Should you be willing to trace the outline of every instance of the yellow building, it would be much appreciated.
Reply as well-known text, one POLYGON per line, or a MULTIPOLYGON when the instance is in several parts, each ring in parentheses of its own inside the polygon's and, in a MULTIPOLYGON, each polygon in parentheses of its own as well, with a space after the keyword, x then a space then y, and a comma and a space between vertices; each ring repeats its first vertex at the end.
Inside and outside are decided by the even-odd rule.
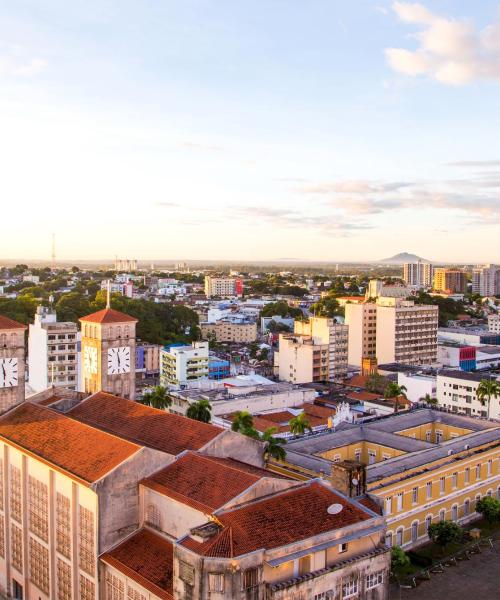
MULTIPOLYGON (((428 541, 427 531, 430 524, 444 519, 465 523, 478 517, 475 508, 478 499, 487 495, 500 497, 500 427, 495 424, 464 416, 424 409, 373 421, 360 426, 356 424, 345 430, 288 443, 285 465, 273 464, 273 468, 301 479, 324 474, 332 479, 332 468, 348 460, 364 466, 366 488, 358 491, 367 493, 385 515, 387 523, 387 544, 408 548, 428 541)), ((340 489, 353 496, 351 489, 340 489)))

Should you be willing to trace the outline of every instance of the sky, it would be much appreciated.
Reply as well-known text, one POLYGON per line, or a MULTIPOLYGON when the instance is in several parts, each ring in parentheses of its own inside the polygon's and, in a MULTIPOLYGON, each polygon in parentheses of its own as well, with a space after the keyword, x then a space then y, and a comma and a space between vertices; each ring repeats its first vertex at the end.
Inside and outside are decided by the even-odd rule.
POLYGON ((404 250, 435 261, 500 262, 500 1, 430 0, 421 4, 375 0, 20 0, 0 0, 0 259, 50 257, 53 232, 58 259, 155 259, 363 261, 381 259, 404 250))

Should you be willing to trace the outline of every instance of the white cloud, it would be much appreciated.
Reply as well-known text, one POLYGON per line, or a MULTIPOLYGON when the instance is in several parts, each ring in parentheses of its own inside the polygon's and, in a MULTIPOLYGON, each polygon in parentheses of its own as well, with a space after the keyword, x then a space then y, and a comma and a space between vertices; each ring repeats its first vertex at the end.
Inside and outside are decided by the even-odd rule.
POLYGON ((462 85, 477 80, 500 80, 500 22, 492 24, 479 31, 470 21, 443 17, 434 13, 422 4, 401 2, 394 2, 392 6, 395 13, 402 22, 420 26, 420 30, 411 36, 419 43, 415 50, 400 48, 387 48, 385 52, 388 62, 392 69, 400 73, 411 76, 426 75, 442 83, 450 85, 462 85))
POLYGON ((16 60, 9 56, 0 56, 0 75, 28 77, 39 73, 47 68, 48 64, 45 60, 38 58, 34 58, 27 61, 22 61, 16 60))

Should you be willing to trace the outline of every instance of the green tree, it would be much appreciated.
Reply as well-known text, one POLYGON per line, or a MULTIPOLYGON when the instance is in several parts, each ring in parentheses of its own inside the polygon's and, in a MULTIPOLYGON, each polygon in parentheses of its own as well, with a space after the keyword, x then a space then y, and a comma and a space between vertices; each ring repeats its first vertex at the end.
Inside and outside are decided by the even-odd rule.
POLYGON ((253 418, 251 414, 247 411, 236 411, 231 427, 232 431, 243 433, 249 429, 253 428, 253 418))
POLYGON ((490 418, 490 408, 491 400, 492 396, 496 397, 500 396, 500 383, 495 380, 483 379, 479 384, 476 393, 477 397, 480 402, 482 406, 486 406, 487 410, 487 417, 490 418))
POLYGON ((395 382, 390 382, 387 386, 384 392, 384 396, 386 399, 390 399, 394 398, 395 402, 394 409, 395 412, 398 412, 399 408, 399 398, 403 396, 406 400, 406 394, 407 388, 403 385, 399 385, 395 382))
POLYGON ((402 548, 398 546, 394 546, 391 550, 391 571, 395 571, 397 569, 402 569, 410 565, 411 562, 410 559, 406 553, 402 548))
POLYGON ((208 423, 211 421, 211 412, 212 408, 210 403, 207 399, 202 399, 188 406, 186 414, 187 417, 201 422, 208 423))
POLYGON ((285 439, 273 436, 277 432, 277 427, 270 427, 264 432, 260 438, 266 444, 265 448, 264 453, 266 460, 271 457, 277 460, 283 461, 286 457, 286 452, 283 447, 286 443, 285 439))
POLYGON ((61 295, 55 304, 55 307, 59 321, 68 321, 77 322, 78 319, 91 313, 92 309, 91 303, 88 297, 82 295, 76 292, 69 292, 69 293, 61 295))
POLYGON ((143 404, 157 409, 164 410, 172 405, 172 398, 168 395, 166 388, 162 386, 156 386, 153 390, 144 393, 140 401, 143 404))
POLYGON ((340 306, 337 300, 332 296, 326 296, 310 306, 310 313, 315 316, 332 318, 343 315, 343 310, 340 306))
POLYGON ((476 502, 476 512, 480 513, 488 523, 490 526, 495 523, 500 521, 500 500, 489 496, 485 496, 476 502))
POLYGON ((290 306, 285 300, 280 300, 280 301, 268 303, 264 307, 260 312, 260 317, 268 317, 279 316, 283 318, 297 318, 303 316, 301 309, 290 306))
POLYGON ((441 547, 443 553, 446 546, 453 542, 458 542, 462 538, 463 532, 462 528, 456 522, 445 520, 430 525, 428 529, 428 536, 433 542, 441 547))
POLYGON ((312 432, 312 428, 309 420, 305 412, 303 412, 291 419, 289 423, 291 433, 295 435, 302 435, 307 431, 305 430, 312 432))
POLYGON ((435 406, 438 404, 438 400, 437 399, 432 397, 431 395, 427 393, 422 399, 421 397, 421 401, 425 402, 428 406, 435 406))

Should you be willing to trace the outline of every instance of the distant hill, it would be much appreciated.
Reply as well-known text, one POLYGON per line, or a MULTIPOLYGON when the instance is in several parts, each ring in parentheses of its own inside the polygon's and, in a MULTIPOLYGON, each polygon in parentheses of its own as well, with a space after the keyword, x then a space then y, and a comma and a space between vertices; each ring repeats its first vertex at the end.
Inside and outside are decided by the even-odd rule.
POLYGON ((409 253, 405 252, 400 253, 395 255, 389 258, 386 258, 376 262, 382 264, 399 264, 416 262, 420 261, 421 262, 429 263, 430 261, 414 254, 409 253))

